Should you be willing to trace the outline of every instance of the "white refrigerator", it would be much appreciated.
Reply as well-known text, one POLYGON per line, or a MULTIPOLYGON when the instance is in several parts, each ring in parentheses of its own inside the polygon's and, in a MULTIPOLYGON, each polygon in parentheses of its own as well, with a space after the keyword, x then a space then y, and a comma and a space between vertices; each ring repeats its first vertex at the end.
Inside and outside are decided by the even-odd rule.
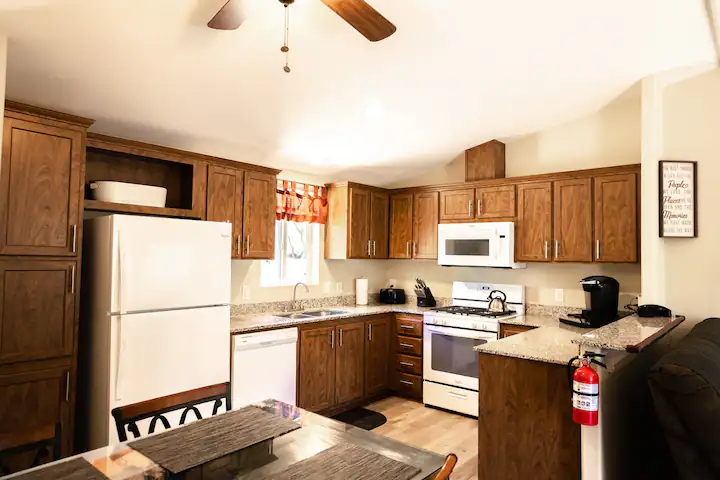
MULTIPOLYGON (((80 422, 85 416, 85 448, 95 448, 119 442, 111 410, 116 407, 230 381, 230 313, 231 225, 227 223, 126 215, 111 215, 84 220, 83 293, 80 357, 80 422)), ((211 403, 200 409, 204 417, 213 410, 211 403)))

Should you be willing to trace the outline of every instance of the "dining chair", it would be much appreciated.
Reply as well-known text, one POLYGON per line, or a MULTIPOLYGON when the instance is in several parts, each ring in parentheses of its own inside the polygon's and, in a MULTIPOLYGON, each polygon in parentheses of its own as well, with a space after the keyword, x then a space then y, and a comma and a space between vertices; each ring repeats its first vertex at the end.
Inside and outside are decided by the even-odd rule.
POLYGON ((35 467, 39 465, 45 457, 49 457, 47 461, 52 461, 60 459, 61 455, 61 423, 48 424, 20 431, 14 431, 10 433, 6 433, 0 432, 0 474, 8 474, 12 473, 10 466, 5 461, 9 456, 29 452, 36 451, 31 465, 23 467, 23 469, 35 467))
POLYGON ((452 472, 456 464, 458 459, 456 455, 451 452, 447 457, 442 467, 439 471, 434 478, 434 480, 445 480, 449 479, 452 472))
POLYGON ((214 400, 212 415, 216 415, 224 401, 226 411, 231 410, 231 397, 230 382, 218 384, 170 395, 115 408, 112 412, 116 425, 119 440, 123 442, 128 440, 127 432, 131 432, 134 438, 138 438, 142 436, 138 427, 138 422, 147 419, 151 419, 147 434, 153 434, 159 421, 166 430, 171 428, 170 422, 165 415, 183 409, 178 425, 184 425, 188 418, 188 414, 192 413, 198 421, 203 418, 197 406, 214 400))

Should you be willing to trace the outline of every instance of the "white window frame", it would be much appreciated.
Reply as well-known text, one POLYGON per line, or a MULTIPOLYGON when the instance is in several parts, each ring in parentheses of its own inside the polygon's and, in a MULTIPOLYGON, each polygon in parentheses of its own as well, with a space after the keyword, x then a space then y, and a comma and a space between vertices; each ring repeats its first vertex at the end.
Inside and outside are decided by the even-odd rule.
POLYGON ((307 255, 305 264, 307 269, 304 280, 296 277, 288 277, 288 258, 286 254, 288 239, 286 230, 289 222, 284 220, 276 220, 276 230, 275 253, 273 260, 266 260, 261 266, 261 270, 268 268, 272 268, 280 270, 270 283, 261 271, 260 287, 273 287, 292 286, 300 281, 309 285, 319 285, 319 268, 322 240, 322 233, 320 224, 306 223, 306 235, 307 255))

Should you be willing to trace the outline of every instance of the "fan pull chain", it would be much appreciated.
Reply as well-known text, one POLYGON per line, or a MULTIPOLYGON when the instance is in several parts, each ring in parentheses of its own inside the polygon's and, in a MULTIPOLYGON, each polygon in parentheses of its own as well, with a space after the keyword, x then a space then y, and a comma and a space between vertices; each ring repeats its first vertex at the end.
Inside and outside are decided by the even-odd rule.
POLYGON ((290 20, 289 9, 289 4, 285 3, 284 5, 285 11, 284 41, 284 43, 280 50, 285 54, 285 65, 283 69, 286 73, 290 73, 291 70, 289 66, 289 24, 290 20))

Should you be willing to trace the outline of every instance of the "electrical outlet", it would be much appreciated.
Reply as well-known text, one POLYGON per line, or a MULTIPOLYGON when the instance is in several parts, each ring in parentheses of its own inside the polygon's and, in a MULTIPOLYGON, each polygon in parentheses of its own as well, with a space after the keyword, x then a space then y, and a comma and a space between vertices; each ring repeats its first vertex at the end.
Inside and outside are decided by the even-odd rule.
POLYGON ((562 289, 555 289, 554 294, 555 303, 562 304, 564 303, 564 290, 562 289))
POLYGON ((343 285, 342 282, 336 282, 336 286, 335 284, 336 289, 336 293, 342 293, 343 289, 343 285))
POLYGON ((251 298, 251 290, 249 285, 243 285, 242 288, 242 299, 245 300, 250 300, 251 298))
POLYGON ((332 293, 332 282, 325 282, 323 287, 324 293, 328 293, 326 294, 332 293))

